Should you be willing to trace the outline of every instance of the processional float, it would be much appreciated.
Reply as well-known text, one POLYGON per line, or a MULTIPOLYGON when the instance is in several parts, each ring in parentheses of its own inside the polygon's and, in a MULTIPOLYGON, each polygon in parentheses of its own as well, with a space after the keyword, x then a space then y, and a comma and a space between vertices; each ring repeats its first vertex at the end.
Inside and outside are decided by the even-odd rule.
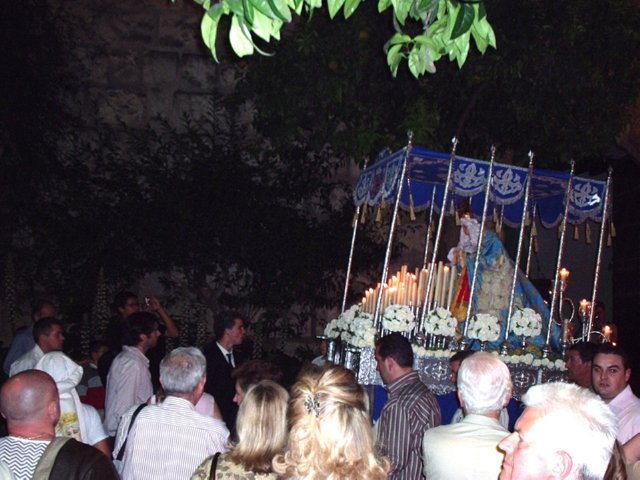
POLYGON ((362 171, 353 194, 356 210, 340 318, 333 321, 325 331, 330 340, 342 331, 347 348, 339 352, 332 345, 329 354, 334 361, 348 362, 361 347, 370 346, 372 337, 395 330, 388 325, 402 325, 398 329, 417 343, 429 347, 446 347, 442 337, 456 337, 458 342, 447 342, 450 348, 467 348, 474 339, 482 340, 481 329, 490 330, 491 324, 482 324, 483 311, 473 311, 481 255, 476 253, 470 265, 469 301, 462 320, 444 327, 449 318, 456 275, 455 266, 436 262, 446 214, 456 215, 456 206, 467 200, 479 222, 476 252, 482 252, 485 224, 492 217, 498 230, 504 224, 519 230, 507 312, 500 325, 500 353, 506 356, 515 349, 510 340, 514 332, 523 332, 523 348, 526 334, 534 330, 522 328, 523 311, 515 306, 515 291, 519 275, 530 276, 532 252, 536 249, 538 223, 546 228, 558 228, 558 249, 553 282, 546 318, 539 318, 539 332, 545 340, 539 351, 542 359, 562 353, 571 341, 586 340, 592 335, 595 305, 598 294, 603 249, 615 234, 611 212, 611 168, 605 181, 575 176, 573 161, 569 173, 534 169, 534 155, 530 151, 527 168, 495 162, 495 148, 491 148, 490 161, 479 160, 456 155, 458 143, 454 138, 450 154, 413 146, 410 131, 408 145, 399 151, 380 156, 377 162, 362 171), (389 231, 380 281, 376 287, 368 288, 359 304, 347 309, 347 300, 358 227, 368 209, 378 212, 387 206, 391 206, 389 231), (575 335, 572 326, 578 321, 574 304, 565 294, 568 272, 563 266, 568 225, 573 225, 575 233, 583 223, 588 242, 591 236, 589 220, 600 224, 590 302, 583 299, 577 312, 580 324, 575 335), (413 221, 416 211, 428 211, 423 265, 413 271, 405 266, 389 279, 389 269, 400 208, 408 211, 413 221), (559 349, 552 345, 552 332, 561 332, 559 349), (446 316, 436 330, 431 325, 439 312, 446 316), (349 325, 359 323, 361 331, 349 331, 349 325), (384 312, 395 306, 390 322, 384 312), (524 248, 526 236, 529 240, 524 263, 524 248))

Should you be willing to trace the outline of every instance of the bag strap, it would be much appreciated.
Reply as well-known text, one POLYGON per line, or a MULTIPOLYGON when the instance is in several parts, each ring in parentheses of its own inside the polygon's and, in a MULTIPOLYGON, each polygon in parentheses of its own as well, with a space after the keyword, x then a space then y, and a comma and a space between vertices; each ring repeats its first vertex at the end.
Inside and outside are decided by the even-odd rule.
POLYGON ((129 434, 136 418, 141 411, 147 404, 143 403, 138 406, 134 412, 132 416, 127 430, 127 434, 118 453, 116 458, 118 461, 122 461, 125 451, 129 434))
POLYGON ((215 480, 215 474, 217 466, 219 455, 220 457, 220 452, 217 452, 213 457, 210 472, 209 480, 215 480))
POLYGON ((32 480, 48 480, 57 456, 60 450, 71 437, 55 437, 49 444, 44 451, 37 464, 33 475, 32 480))

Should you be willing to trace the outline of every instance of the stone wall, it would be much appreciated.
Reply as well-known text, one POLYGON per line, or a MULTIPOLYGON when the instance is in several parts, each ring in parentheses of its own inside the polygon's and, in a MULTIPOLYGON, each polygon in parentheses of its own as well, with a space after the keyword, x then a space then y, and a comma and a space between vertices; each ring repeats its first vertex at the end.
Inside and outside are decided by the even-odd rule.
MULTIPOLYGON (((143 128, 159 115, 176 125, 184 114, 195 116, 208 108, 213 94, 231 91, 235 83, 236 73, 233 63, 217 64, 203 43, 200 34, 200 20, 204 10, 192 0, 179 0, 174 3, 167 0, 129 2, 105 1, 83 1, 59 6, 59 12, 67 19, 66 44, 72 61, 71 68, 83 85, 73 100, 75 107, 89 122, 125 125, 132 128, 143 128)), ((238 59, 226 50, 225 39, 220 40, 220 56, 233 61, 238 59)))

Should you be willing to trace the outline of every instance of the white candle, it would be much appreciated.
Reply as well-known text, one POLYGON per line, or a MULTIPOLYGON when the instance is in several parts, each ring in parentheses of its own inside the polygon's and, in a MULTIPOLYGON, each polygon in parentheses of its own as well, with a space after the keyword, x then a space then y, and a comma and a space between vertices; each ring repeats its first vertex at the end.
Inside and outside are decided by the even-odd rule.
POLYGON ((451 306, 453 298, 455 287, 455 282, 457 274, 457 268, 453 265, 452 265, 450 273, 450 277, 449 284, 447 301, 445 306, 447 309, 451 309, 451 306))

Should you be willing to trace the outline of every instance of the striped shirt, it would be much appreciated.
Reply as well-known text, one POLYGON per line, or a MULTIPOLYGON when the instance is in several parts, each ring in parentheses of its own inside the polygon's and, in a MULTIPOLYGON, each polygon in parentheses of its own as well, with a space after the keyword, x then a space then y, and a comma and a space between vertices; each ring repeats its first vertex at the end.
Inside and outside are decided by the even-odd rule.
MULTIPOLYGON (((128 436, 123 462, 122 480, 159 480, 188 479, 205 458, 218 452, 224 452, 229 433, 223 422, 196 412, 193 404, 187 400, 169 395, 161 404, 146 406, 138 415, 128 436)), ((116 457, 126 437, 131 417, 136 407, 132 407, 123 417, 119 427, 113 456, 116 457)))
POLYGON ((382 410, 378 426, 378 445, 382 453, 388 457, 391 463, 391 470, 388 476, 388 480, 418 480, 423 479, 421 455, 421 445, 424 434, 427 429, 440 425, 441 419, 440 409, 435 397, 424 383, 420 381, 418 372, 413 371, 395 380, 388 385, 389 399, 382 410))
POLYGON ((13 474, 16 480, 31 480, 35 471, 37 464, 50 441, 30 440, 12 436, 0 438, 0 461, 4 462, 9 469, 13 474))

